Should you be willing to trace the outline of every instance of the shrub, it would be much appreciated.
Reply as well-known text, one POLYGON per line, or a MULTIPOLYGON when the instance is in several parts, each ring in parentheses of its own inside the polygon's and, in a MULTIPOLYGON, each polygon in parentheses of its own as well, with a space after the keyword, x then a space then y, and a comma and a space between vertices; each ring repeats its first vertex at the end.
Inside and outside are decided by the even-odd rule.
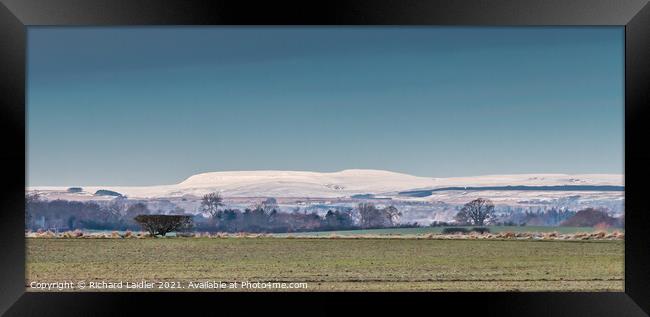
POLYGON ((137 215, 134 219, 144 230, 148 231, 151 236, 154 237, 158 235, 165 236, 168 232, 177 231, 190 228, 192 223, 191 216, 173 215, 137 215))
POLYGON ((444 228, 442 232, 444 234, 465 234, 469 232, 466 228, 458 227, 447 227, 449 228, 444 228))

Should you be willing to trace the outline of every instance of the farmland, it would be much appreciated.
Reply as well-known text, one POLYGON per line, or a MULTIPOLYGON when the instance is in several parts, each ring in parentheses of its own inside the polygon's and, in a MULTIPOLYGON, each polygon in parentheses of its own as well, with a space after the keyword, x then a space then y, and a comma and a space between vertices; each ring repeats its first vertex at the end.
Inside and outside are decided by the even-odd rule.
MULTIPOLYGON (((277 236, 326 236, 335 235, 344 236, 367 235, 411 235, 438 234, 442 233, 445 227, 417 227, 413 228, 392 228, 374 229, 352 230, 328 231, 289 233, 277 234, 277 236)), ((508 232, 556 232, 560 234, 570 234, 584 232, 593 232, 595 229, 591 227, 561 227, 539 226, 490 226, 489 229, 491 233, 508 232)), ((599 229, 599 231, 605 231, 610 232, 619 231, 623 232, 623 229, 614 227, 606 229, 599 229)), ((474 228, 470 226, 464 227, 452 227, 455 228, 464 228, 469 230, 474 228)))
POLYGON ((232 238, 67 239, 27 238, 26 288, 33 292, 32 282, 132 282, 145 281, 153 283, 166 282, 176 283, 182 288, 148 290, 201 291, 188 288, 189 282, 286 282, 307 283, 306 291, 586 291, 623 291, 624 247, 622 240, 579 241, 387 239, 304 238, 232 238))

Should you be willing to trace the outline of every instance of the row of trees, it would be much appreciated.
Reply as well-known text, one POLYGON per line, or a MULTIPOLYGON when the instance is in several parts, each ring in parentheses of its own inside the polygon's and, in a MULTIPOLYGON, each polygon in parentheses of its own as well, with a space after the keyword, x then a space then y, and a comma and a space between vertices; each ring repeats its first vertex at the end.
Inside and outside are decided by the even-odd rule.
MULTIPOLYGON (((134 218, 139 215, 145 215, 157 213, 150 210, 145 203, 139 202, 128 203, 121 200, 114 200, 110 203, 101 205, 96 202, 86 202, 62 200, 44 200, 35 194, 28 194, 25 200, 25 221, 26 229, 50 229, 67 230, 82 229, 115 230, 138 229, 140 227, 134 218)), ((180 214, 185 213, 181 208, 175 213, 180 214)))
POLYGON ((536 226, 557 226, 576 215, 576 211, 568 209, 552 208, 540 211, 527 210, 523 211, 509 211, 500 216, 500 221, 504 224, 506 224, 536 226))
POLYGON ((587 208, 577 212, 552 208, 541 212, 510 213, 500 217, 496 215, 494 205, 490 200, 479 198, 464 205, 455 217, 456 224, 465 225, 475 225, 482 226, 488 224, 498 224, 544 226, 568 226, 587 227, 598 226, 607 227, 611 226, 620 227, 624 226, 624 217, 617 218, 611 217, 605 209, 587 208), (503 221, 505 219, 510 219, 509 222, 503 221))
POLYGON ((394 206, 379 208, 372 204, 366 203, 359 204, 353 211, 341 210, 330 210, 323 216, 313 213, 284 213, 278 212, 279 208, 275 199, 271 198, 265 200, 252 208, 248 208, 242 211, 238 209, 222 209, 224 199, 217 193, 210 193, 202 197, 201 204, 201 210, 209 220, 201 223, 200 218, 195 227, 206 230, 212 230, 228 232, 284 232, 330 230, 341 230, 361 228, 372 228, 393 227, 398 225, 401 214, 394 206))
MULTIPOLYGON (((371 203, 361 203, 353 209, 330 210, 323 216, 316 213, 296 212, 288 213, 280 212, 276 199, 269 198, 252 207, 243 210, 228 208, 224 208, 223 198, 217 193, 211 193, 202 197, 199 210, 203 215, 193 216, 186 214, 183 209, 172 210, 170 214, 191 216, 196 230, 207 231, 240 232, 283 232, 340 230, 395 227, 400 226, 401 212, 393 206, 380 208, 371 203)), ((26 196, 25 217, 26 229, 53 229, 66 230, 83 229, 116 230, 136 229, 140 228, 135 218, 140 215, 162 214, 161 211, 152 212, 144 202, 131 202, 124 199, 116 199, 108 203, 86 202, 59 200, 48 201, 40 199, 38 195, 31 194, 26 196)), ((603 210, 595 210, 579 213, 567 210, 551 209, 540 212, 515 212, 496 214, 494 205, 490 200, 479 198, 465 204, 455 216, 453 225, 467 225, 482 226, 490 224, 555 226, 560 225, 587 225, 593 222, 608 225, 622 225, 622 219, 612 218, 603 210)))
MULTIPOLYGON (((229 208, 224 208, 223 198, 216 193, 204 195, 201 201, 200 210, 204 216, 192 216, 195 229, 203 231, 246 232, 286 232, 370 228, 393 227, 398 225, 401 214, 394 206, 379 208, 372 204, 364 203, 352 210, 330 210, 323 216, 313 213, 302 213, 298 212, 288 213, 279 212, 276 199, 270 198, 253 207, 242 210, 229 208)), ((135 218, 141 215, 163 214, 161 211, 151 211, 144 202, 129 202, 120 198, 107 203, 71 201, 63 200, 44 200, 35 194, 26 195, 25 216, 26 229, 34 230, 41 229, 71 230, 78 229, 115 230, 135 230, 141 227, 135 218)), ((170 213, 177 215, 188 215, 181 209, 177 208, 170 213)))

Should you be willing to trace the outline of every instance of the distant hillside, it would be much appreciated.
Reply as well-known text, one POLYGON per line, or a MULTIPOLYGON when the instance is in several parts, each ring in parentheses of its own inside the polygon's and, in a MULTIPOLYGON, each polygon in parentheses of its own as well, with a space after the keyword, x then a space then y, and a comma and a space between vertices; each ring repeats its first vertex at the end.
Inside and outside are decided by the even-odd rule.
POLYGON ((473 187, 447 187, 428 190, 420 190, 399 192, 400 195, 414 197, 426 197, 431 195, 435 192, 448 191, 624 191, 624 186, 606 185, 566 185, 544 186, 527 186, 523 185, 519 186, 512 186, 495 186, 473 187))
MULTIPOLYGON (((86 192, 105 190, 138 198, 161 197, 178 197, 186 195, 199 196, 216 191, 227 197, 350 197, 354 195, 371 195, 383 197, 397 196, 408 197, 425 197, 434 192, 469 190, 570 191, 624 191, 622 174, 522 174, 440 178, 422 177, 382 170, 349 169, 336 172, 284 171, 273 170, 212 172, 197 174, 189 177, 180 183, 168 185, 140 186, 83 186, 86 192)), ((45 191, 65 191, 68 187, 35 187, 29 189, 45 191)))

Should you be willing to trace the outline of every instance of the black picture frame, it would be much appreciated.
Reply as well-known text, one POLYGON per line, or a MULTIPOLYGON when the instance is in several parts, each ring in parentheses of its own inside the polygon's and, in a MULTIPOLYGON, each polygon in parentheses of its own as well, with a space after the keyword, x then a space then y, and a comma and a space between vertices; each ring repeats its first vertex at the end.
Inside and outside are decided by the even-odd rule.
POLYGON ((2 141, 0 152, 0 237, 1 255, 0 311, 9 316, 42 315, 116 315, 169 311, 171 305, 184 310, 203 309, 215 314, 230 309, 240 313, 289 314, 335 314, 354 311, 399 314, 412 310, 435 314, 450 310, 456 314, 555 316, 643 316, 650 313, 650 236, 643 230, 650 227, 650 213, 644 200, 644 184, 650 177, 650 151, 644 141, 650 130, 650 9, 645 0, 433 0, 423 1, 359 0, 355 1, 319 0, 296 2, 273 1, 123 0, 0 0, 0 122, 2 141), (135 25, 207 25, 211 24, 228 25, 558 25, 625 25, 625 193, 626 206, 625 269, 625 291, 605 293, 568 293, 558 292, 506 293, 276 293, 25 293, 25 257, 24 212, 26 123, 25 112, 26 28, 30 26, 135 25))

